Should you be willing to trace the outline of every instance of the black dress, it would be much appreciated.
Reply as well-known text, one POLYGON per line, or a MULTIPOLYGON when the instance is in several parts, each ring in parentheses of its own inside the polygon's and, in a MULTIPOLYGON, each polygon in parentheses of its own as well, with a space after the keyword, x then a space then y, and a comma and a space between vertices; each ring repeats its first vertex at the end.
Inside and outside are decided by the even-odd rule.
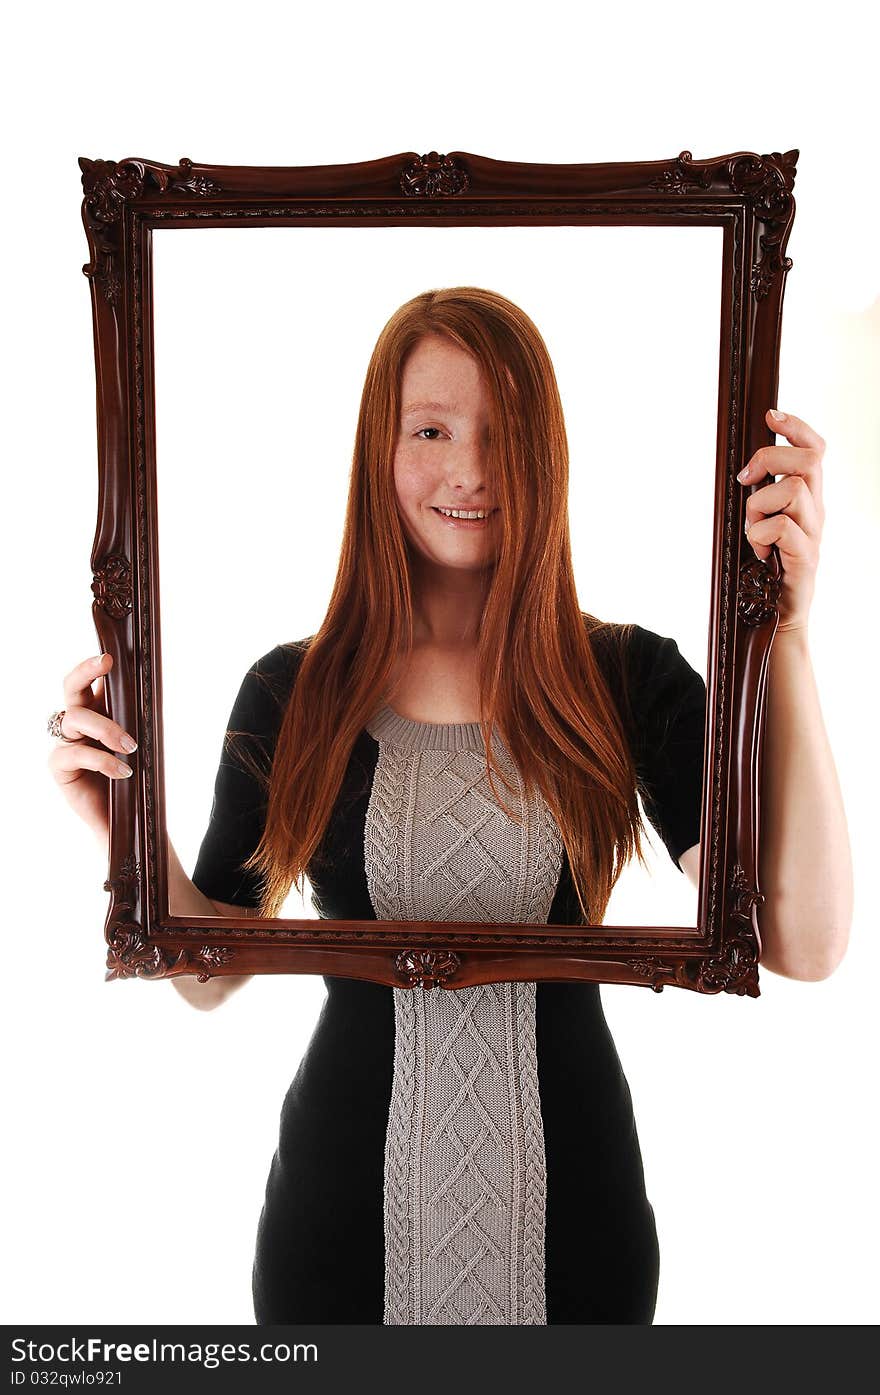
MULTIPOLYGON (((454 1196, 455 1263, 471 1272, 476 1290, 446 1283, 444 1296, 409 1293, 416 1281, 408 1269, 391 1272, 390 1239, 398 1219, 389 1158, 402 1004, 413 1002, 411 991, 327 975, 327 994, 315 1031, 283 1103, 279 1142, 269 1173, 253 1268, 254 1311, 258 1324, 426 1322, 652 1323, 657 1296, 659 1256, 653 1209, 647 1198, 629 1087, 604 1016, 598 984, 545 981, 515 989, 534 991, 518 1060, 528 1060, 529 1034, 537 1076, 537 1184, 532 1191, 540 1222, 531 1273, 541 1301, 498 1306, 473 1266, 492 1263, 493 1238, 485 1229, 474 1230, 479 1248, 464 1251, 465 1201, 454 1196), (389 1294, 402 1273, 403 1306, 389 1294)), ((594 647, 626 722, 643 806, 677 866, 681 852, 699 842, 706 693, 704 681, 685 661, 674 642, 634 625, 625 649, 627 705, 621 698, 621 671, 610 646, 594 647)), ((375 884, 367 875, 365 845, 374 811, 371 797, 387 739, 392 756, 413 732, 416 747, 442 745, 445 766, 457 758, 461 744, 477 749, 474 725, 413 724, 382 707, 380 717, 358 736, 328 830, 309 872, 315 907, 323 918, 375 920, 375 884)), ((253 907, 259 900, 256 878, 239 867, 260 838, 266 799, 255 780, 224 747, 215 785, 213 808, 191 880, 208 898, 253 907)), ((253 664, 241 686, 227 725, 270 757, 303 652, 297 645, 279 645, 253 664)), ((578 925, 581 917, 563 847, 546 922, 578 925)), ((523 1286, 522 1236, 510 1231, 513 1289, 523 1286)), ((459 903, 445 919, 486 919, 459 903)), ((448 1250, 438 1261, 441 1288, 450 1272, 448 1250)))

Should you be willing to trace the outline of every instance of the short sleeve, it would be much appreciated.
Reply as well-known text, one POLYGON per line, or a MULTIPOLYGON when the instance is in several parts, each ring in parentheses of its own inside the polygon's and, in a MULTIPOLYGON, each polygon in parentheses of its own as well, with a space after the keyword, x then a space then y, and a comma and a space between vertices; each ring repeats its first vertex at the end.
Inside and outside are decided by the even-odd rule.
POLYGON ((224 736, 208 827, 202 841, 191 880, 208 899, 255 908, 261 903, 260 874, 241 865, 256 849, 265 825, 268 779, 284 712, 304 653, 299 645, 279 645, 255 662, 245 675, 232 708, 224 736))
POLYGON ((628 729, 636 771, 638 792, 646 815, 664 843, 676 867, 683 852, 700 842, 706 714, 706 686, 703 677, 685 660, 674 640, 634 625, 625 627, 621 669, 625 692, 621 712, 628 729))

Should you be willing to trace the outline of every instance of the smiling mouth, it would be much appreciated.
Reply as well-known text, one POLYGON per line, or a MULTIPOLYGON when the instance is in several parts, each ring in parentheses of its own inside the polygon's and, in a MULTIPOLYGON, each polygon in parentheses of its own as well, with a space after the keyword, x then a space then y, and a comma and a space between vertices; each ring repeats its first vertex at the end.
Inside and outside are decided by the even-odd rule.
POLYGON ((497 507, 489 510, 483 518, 471 519, 453 516, 442 511, 437 506, 431 506, 432 511, 446 524, 454 528, 479 530, 486 527, 498 511, 497 507))

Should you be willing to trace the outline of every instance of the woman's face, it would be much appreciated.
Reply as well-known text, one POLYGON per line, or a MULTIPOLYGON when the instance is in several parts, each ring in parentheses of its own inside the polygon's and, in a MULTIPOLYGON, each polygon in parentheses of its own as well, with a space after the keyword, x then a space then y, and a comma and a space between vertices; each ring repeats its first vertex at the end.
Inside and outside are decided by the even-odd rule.
POLYGON ((489 398, 477 359, 441 335, 431 334, 421 339, 410 353, 404 367, 401 388, 401 417, 394 459, 394 480, 403 527, 412 545, 429 561, 444 567, 478 571, 492 561, 498 544, 500 515, 487 491, 486 470, 490 421, 489 398), (488 513, 487 517, 472 521, 450 516, 440 510, 488 513))

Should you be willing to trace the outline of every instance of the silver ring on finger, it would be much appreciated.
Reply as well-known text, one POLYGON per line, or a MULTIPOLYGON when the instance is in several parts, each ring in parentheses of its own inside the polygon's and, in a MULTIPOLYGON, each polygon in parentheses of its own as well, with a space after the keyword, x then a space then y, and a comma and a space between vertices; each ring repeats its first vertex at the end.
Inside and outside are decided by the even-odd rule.
POLYGON ((61 729, 62 721, 67 709, 62 709, 51 714, 48 721, 47 728, 49 734, 54 737, 69 744, 75 744, 84 740, 84 737, 76 738, 69 738, 64 735, 61 729))

